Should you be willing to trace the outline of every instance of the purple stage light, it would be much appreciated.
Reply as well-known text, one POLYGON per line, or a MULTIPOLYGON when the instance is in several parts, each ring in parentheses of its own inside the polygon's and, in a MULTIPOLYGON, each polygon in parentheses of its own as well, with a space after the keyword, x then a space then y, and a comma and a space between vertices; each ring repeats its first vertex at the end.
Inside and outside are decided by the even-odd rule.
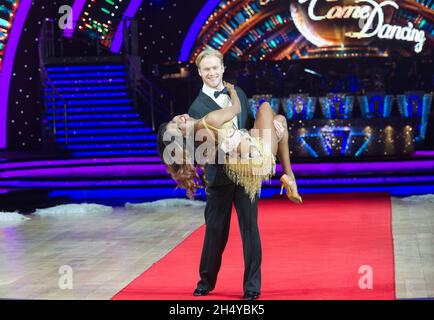
POLYGON ((138 9, 142 2, 142 0, 131 0, 116 31, 115 34, 110 50, 115 53, 119 53, 123 39, 124 27, 125 22, 128 29, 130 23, 129 19, 134 17, 138 9))
MULTIPOLYGON (((434 182, 434 176, 403 176, 399 177, 360 177, 338 178, 317 178, 313 179, 297 178, 297 184, 305 187, 309 186, 330 185, 362 185, 371 184, 376 185, 380 184, 415 183, 421 183, 434 182)), ((280 186, 280 181, 276 179, 267 185, 280 186)))
POLYGON ((128 155, 130 156, 135 155, 139 155, 143 156, 148 155, 153 155, 157 154, 157 150, 107 150, 105 151, 91 151, 73 152, 73 156, 78 157, 85 157, 106 156, 110 156, 121 155, 125 156, 128 155))
MULTIPOLYGON (((335 173, 346 174, 374 172, 394 172, 404 170, 411 170, 415 171, 430 170, 434 171, 434 160, 425 160, 421 161, 396 161, 374 162, 362 162, 340 163, 330 163, 292 164, 293 171, 297 174, 302 174, 305 172, 309 172, 309 174, 330 174, 335 173)), ((278 173, 282 173, 281 165, 279 164, 276 169, 278 173)))
POLYGON ((434 156, 434 150, 423 150, 419 151, 416 151, 414 154, 414 156, 418 157, 419 156, 434 156))
POLYGON ((180 54, 178 58, 179 61, 187 61, 195 41, 203 25, 220 2, 220 0, 208 0, 207 2, 196 17, 188 32, 186 37, 183 42, 180 54))
MULTIPOLYGON (((105 180, 84 180, 86 179, 71 181, 55 181, 15 180, 3 180, 2 185, 11 188, 83 188, 106 187, 142 187, 146 186, 150 187, 166 185, 171 185, 175 186, 175 182, 171 178, 165 179, 151 179, 131 180, 127 179, 105 180)), ((416 187, 418 183, 431 183, 424 186, 433 188, 434 176, 424 177, 410 177, 394 177, 388 178, 384 177, 374 178, 351 178, 345 179, 341 178, 331 179, 305 179, 301 178, 296 180, 299 188, 312 188, 331 186, 340 186, 341 188, 352 187, 359 187, 368 188, 366 191, 370 188, 383 187, 390 187, 396 184, 407 184, 406 188, 416 187), (414 186, 410 184, 416 184, 414 186)), ((280 184, 277 179, 268 184, 264 182, 264 187, 273 188, 275 185, 276 193, 278 193, 280 184)))
POLYGON ((164 165, 157 164, 139 165, 127 165, 91 166, 69 167, 45 168, 24 169, 20 170, 13 170, 4 172, 0 172, 0 178, 4 179, 6 178, 29 177, 59 177, 63 176, 74 177, 88 177, 92 178, 101 177, 109 177, 123 175, 134 176, 138 177, 149 176, 162 175, 166 174, 166 169, 164 165))
POLYGON ((120 175, 133 176, 149 176, 167 174, 166 169, 164 165, 142 165, 139 164, 135 165, 116 165, 86 166, 72 167, 38 168, 11 170, 0 173, 0 178, 3 179, 9 178, 44 177, 44 178, 51 177, 89 177, 93 178, 106 177, 115 177, 120 175))
POLYGON ((72 177, 76 176, 85 177, 108 177, 122 175, 144 176, 164 174, 166 173, 165 167, 162 165, 149 165, 145 166, 141 165, 113 165, 109 166, 98 166, 63 168, 30 169, 28 170, 11 171, 3 173, 0 173, 0 177, 4 178, 21 177, 52 177, 67 176, 72 177))
POLYGON ((6 148, 7 136, 7 117, 8 103, 10 83, 13 67, 16 52, 21 34, 30 8, 33 0, 22 0, 19 5, 11 30, 3 62, 2 72, 0 74, 0 149, 6 148))
POLYGON ((57 160, 43 160, 23 162, 11 162, 3 164, 0 164, 0 170, 5 170, 22 168, 39 167, 67 166, 76 165, 89 165, 106 164, 127 163, 154 162, 160 162, 160 157, 127 157, 125 158, 103 158, 81 159, 57 160))
MULTIPOLYGON (((424 160, 416 161, 413 160, 409 161, 366 162, 336 163, 314 163, 306 164, 296 163, 291 165, 296 175, 306 172, 318 175, 337 174, 346 174, 374 172, 393 172, 405 170, 417 171, 430 170, 434 171, 434 160, 424 160)), ((114 165, 121 163, 154 162, 160 162, 159 157, 128 157, 126 158, 114 158, 92 159, 62 160, 51 160, 39 161, 21 162, 0 164, 0 170, 8 170, 18 168, 35 167, 64 166, 94 164, 106 164, 105 168, 109 167, 111 162, 114 165)), ((142 164, 143 170, 147 170, 146 167, 151 166, 159 166, 164 167, 164 164, 142 164)), ((282 173, 281 165, 277 164, 277 173, 282 173)), ((97 169, 97 166, 92 167, 97 169)))
MULTIPOLYGON (((165 165, 155 164, 142 165, 141 163, 134 165, 120 165, 98 166, 65 167, 49 168, 39 168, 19 170, 12 170, 4 172, 0 172, 0 179, 15 178, 30 178, 34 177, 47 178, 63 177, 98 178, 104 177, 108 178, 113 177, 118 177, 118 175, 140 177, 162 175, 168 176, 165 165)), ((389 177, 350 177, 346 178, 330 176, 326 178, 297 178, 297 182, 301 185, 306 186, 324 185, 331 184, 337 185, 350 184, 384 184, 407 183, 434 182, 434 175, 426 176, 411 176, 389 177)), ((139 180, 146 185, 150 185, 159 180, 139 180)), ((277 179, 270 184, 275 185, 279 184, 277 179)))
MULTIPOLYGON (((124 180, 118 179, 116 180, 108 180, 104 181, 92 180, 70 181, 28 181, 6 180, 1 182, 3 185, 7 185, 8 187, 23 188, 50 188, 48 189, 57 188, 73 188, 96 187, 117 187, 121 186, 125 187, 129 186, 134 187, 140 186, 144 186, 148 184, 148 180, 124 180)), ((164 185, 171 184, 175 185, 175 182, 172 180, 166 179, 168 180, 162 180, 157 184, 164 185)), ((155 185, 157 181, 153 181, 153 185, 155 185)))
MULTIPOLYGON (((418 170, 429 169, 434 169, 434 161, 408 161, 410 162, 388 163, 360 163, 356 164, 352 163, 324 164, 293 164, 293 169, 296 175, 300 175, 297 180, 301 185, 330 184, 352 184, 404 183, 425 182, 434 182, 434 176, 417 176, 413 177, 409 176, 399 177, 353 177, 345 178, 339 177, 333 178, 331 174, 348 174, 374 172, 384 173, 391 170, 399 170, 406 169, 414 172, 418 170), (303 172, 308 172, 312 174, 329 176, 326 178, 309 179, 303 178, 303 172)), ((107 163, 107 165, 91 166, 65 167, 35 168, 4 171, 0 173, 0 178, 4 179, 8 178, 47 177, 62 177, 66 176, 73 177, 115 177, 119 175, 132 176, 144 176, 167 175, 166 168, 164 164, 113 164, 107 163)), ((278 175, 282 173, 280 164, 277 169, 278 175)), ((4 180, 2 185, 6 185, 4 180)))

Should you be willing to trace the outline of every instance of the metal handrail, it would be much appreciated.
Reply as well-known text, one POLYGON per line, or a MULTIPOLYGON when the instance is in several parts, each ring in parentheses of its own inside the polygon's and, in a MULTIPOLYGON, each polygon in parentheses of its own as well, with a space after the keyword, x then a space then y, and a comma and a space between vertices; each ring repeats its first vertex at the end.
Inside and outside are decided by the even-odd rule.
POLYGON ((164 93, 157 87, 151 83, 148 79, 142 77, 136 80, 136 84, 135 91, 143 98, 149 103, 152 128, 155 132, 155 118, 156 112, 165 117, 169 114, 172 119, 174 115, 173 105, 174 107, 174 99, 164 93), (161 100, 166 100, 167 104, 162 101, 161 100), (157 97, 158 95, 161 99, 160 101, 157 97))
POLYGON ((126 55, 126 62, 130 77, 129 81, 136 109, 140 109, 138 105, 137 96, 141 97, 144 102, 150 106, 150 116, 152 129, 154 132, 156 127, 155 122, 155 116, 157 111, 162 117, 167 117, 168 113, 172 119, 174 115, 174 98, 164 92, 143 75, 140 69, 135 64, 130 61, 131 57, 126 55), (161 100, 165 100, 165 102, 161 102, 161 100))
MULTIPOLYGON (((65 142, 68 146, 68 136, 67 105, 66 101, 57 89, 49 78, 45 65, 44 60, 46 52, 45 41, 47 41, 46 34, 47 36, 47 23, 51 23, 54 21, 49 18, 45 19, 39 35, 39 41, 38 45, 39 59, 40 72, 44 93, 44 95, 47 90, 47 85, 51 90, 53 114, 53 133, 55 136, 57 132, 56 121, 56 95, 63 102, 64 114, 64 120, 65 142)), ((47 103, 45 103, 45 107, 47 110, 47 103)))
MULTIPOLYGON (((162 117, 173 116, 174 99, 168 94, 164 92, 143 75, 139 64, 132 63, 131 58, 133 56, 137 58, 137 43, 134 43, 137 33, 133 18, 127 18, 122 20, 124 27, 123 56, 128 72, 129 78, 127 82, 131 92, 136 109, 145 114, 144 110, 139 107, 141 105, 148 105, 150 109, 150 120, 152 128, 155 132, 156 113, 160 114, 162 117), (139 104, 138 98, 141 100, 139 104)), ((44 61, 49 57, 56 56, 55 29, 56 19, 46 19, 42 27, 40 34, 39 49, 40 69, 44 90, 51 89, 52 94, 53 114, 53 131, 55 135, 57 130, 56 115, 56 101, 63 101, 64 110, 65 132, 66 144, 68 144, 68 134, 67 129, 68 123, 67 104, 65 100, 51 81, 48 76, 44 61), (51 39, 49 32, 51 29, 51 39)), ((62 44, 63 36, 57 39, 61 45, 61 49, 59 53, 63 56, 62 44)), ((98 56, 100 50, 97 51, 98 56)))

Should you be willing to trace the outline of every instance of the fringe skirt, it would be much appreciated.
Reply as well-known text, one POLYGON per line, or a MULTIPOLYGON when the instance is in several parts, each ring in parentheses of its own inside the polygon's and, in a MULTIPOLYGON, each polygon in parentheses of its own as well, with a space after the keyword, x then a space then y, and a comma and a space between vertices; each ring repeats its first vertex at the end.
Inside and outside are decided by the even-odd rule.
POLYGON ((229 154, 226 156, 225 171, 228 177, 235 183, 243 187, 251 200, 253 202, 256 196, 260 194, 263 181, 269 181, 275 173, 276 163, 275 157, 269 149, 265 147, 263 141, 259 138, 251 137, 250 135, 251 142, 255 145, 259 152, 257 156, 254 157, 244 158, 237 155, 229 154))

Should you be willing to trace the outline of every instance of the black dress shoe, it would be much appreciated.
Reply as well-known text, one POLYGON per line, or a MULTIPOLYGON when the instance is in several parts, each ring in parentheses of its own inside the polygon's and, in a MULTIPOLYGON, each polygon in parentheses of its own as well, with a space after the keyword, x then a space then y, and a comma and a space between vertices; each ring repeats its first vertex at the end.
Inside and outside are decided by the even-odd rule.
POLYGON ((210 291, 206 289, 197 288, 193 293, 194 296, 203 296, 208 295, 208 294, 210 291))
POLYGON ((256 292, 248 291, 244 294, 243 299, 246 300, 255 300, 259 298, 260 294, 261 293, 256 292))

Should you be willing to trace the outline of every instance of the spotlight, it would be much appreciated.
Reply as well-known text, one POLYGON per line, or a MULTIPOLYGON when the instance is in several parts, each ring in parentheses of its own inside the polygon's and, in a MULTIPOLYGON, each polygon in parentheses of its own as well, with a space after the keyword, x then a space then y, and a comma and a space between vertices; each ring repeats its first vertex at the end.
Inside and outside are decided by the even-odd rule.
POLYGON ((313 70, 309 69, 304 69, 305 72, 308 73, 315 75, 319 77, 322 77, 322 75, 313 70))

